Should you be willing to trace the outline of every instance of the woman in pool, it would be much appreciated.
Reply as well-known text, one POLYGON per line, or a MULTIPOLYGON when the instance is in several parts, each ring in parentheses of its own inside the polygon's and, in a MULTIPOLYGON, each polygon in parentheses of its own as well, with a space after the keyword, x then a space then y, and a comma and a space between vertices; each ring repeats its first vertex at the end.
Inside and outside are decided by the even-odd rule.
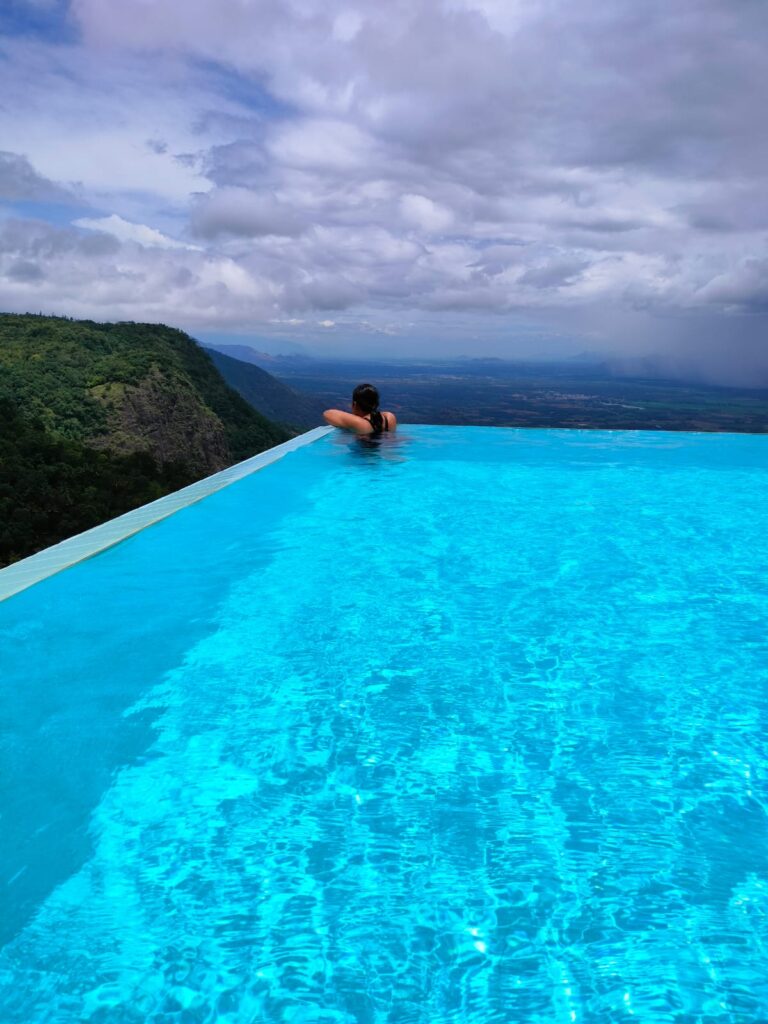
POLYGON ((352 396, 351 413, 335 409, 329 409, 324 412, 324 418, 331 425, 366 435, 379 434, 396 430, 397 421, 394 413, 379 410, 379 392, 372 384, 364 383, 355 388, 352 396))

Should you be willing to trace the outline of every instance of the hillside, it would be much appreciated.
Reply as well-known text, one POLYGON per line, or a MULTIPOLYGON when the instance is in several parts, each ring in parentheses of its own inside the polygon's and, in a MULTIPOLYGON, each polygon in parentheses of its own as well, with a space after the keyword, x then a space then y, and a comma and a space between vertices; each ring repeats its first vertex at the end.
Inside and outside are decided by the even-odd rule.
POLYGON ((325 406, 321 401, 313 396, 298 393, 258 366, 210 348, 205 349, 226 382, 262 414, 277 422, 303 428, 310 428, 322 423, 322 413, 325 406))
POLYGON ((182 332, 165 326, 129 323, 109 324, 27 315, 0 314, 0 566, 286 440, 292 433, 264 417, 226 384, 204 350, 182 332))
POLYGON ((228 356, 239 361, 263 367, 272 363, 272 362, 279 361, 285 357, 271 355, 261 351, 255 350, 252 346, 246 345, 215 344, 203 346, 209 351, 216 351, 228 356))

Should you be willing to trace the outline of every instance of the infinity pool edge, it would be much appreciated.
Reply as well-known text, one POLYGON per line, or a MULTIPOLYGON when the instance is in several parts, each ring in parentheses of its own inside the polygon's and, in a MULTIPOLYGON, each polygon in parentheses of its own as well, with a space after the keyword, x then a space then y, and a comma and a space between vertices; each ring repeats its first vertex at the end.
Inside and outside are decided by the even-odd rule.
POLYGON ((320 426, 174 492, 83 532, 75 535, 0 570, 0 603, 47 578, 116 545, 150 526, 273 463, 291 452, 306 446, 332 432, 333 428, 320 426))

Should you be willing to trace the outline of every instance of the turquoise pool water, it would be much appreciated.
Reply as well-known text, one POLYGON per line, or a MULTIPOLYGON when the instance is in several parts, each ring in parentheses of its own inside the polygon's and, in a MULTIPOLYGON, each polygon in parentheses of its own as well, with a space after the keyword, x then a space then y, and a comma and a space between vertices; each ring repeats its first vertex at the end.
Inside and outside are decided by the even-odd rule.
POLYGON ((0 1020, 5 1024, 254 1022, 432 1024, 444 1022, 752 1024, 768 1019, 768 438, 755 436, 418 428, 377 445, 332 435, 0 605, 0 1020))

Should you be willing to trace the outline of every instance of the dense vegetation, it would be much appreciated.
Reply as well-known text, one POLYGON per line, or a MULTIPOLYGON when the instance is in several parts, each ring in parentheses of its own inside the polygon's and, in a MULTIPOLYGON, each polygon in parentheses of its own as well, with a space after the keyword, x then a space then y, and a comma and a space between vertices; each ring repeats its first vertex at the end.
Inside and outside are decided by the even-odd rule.
POLYGON ((205 352, 184 333, 161 325, 96 323, 27 315, 0 315, 0 565, 6 564, 287 439, 289 432, 263 417, 225 383, 205 352))
POLYGON ((51 435, 40 422, 22 416, 17 406, 7 399, 0 399, 0 565, 10 562, 151 500, 192 481, 182 465, 157 467, 154 459, 146 453, 116 455, 91 449, 80 443, 51 435))

